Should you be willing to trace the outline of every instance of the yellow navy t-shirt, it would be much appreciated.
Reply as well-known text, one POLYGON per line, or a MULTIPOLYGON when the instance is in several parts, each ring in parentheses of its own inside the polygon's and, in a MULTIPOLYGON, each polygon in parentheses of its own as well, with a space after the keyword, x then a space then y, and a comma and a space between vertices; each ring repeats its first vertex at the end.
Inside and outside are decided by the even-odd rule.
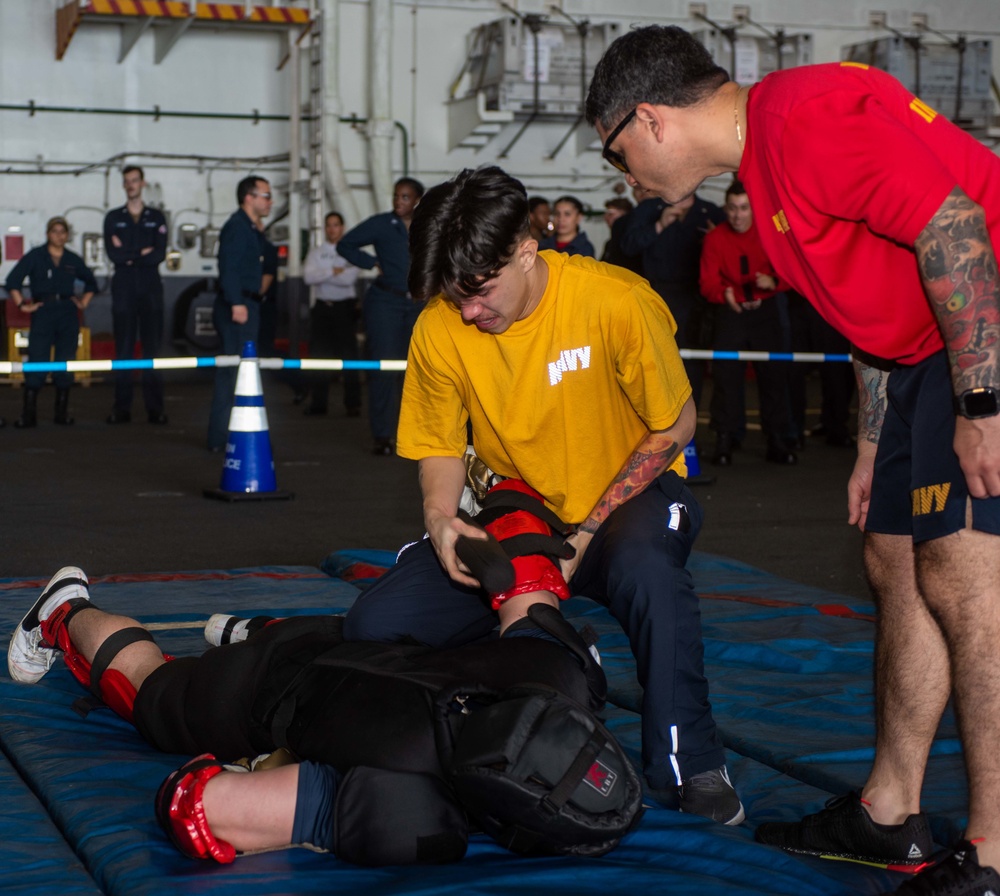
MULTIPOLYGON (((462 457, 466 449, 466 422, 471 421, 475 451, 494 472, 526 481, 564 521, 576 524, 585 519, 634 450, 650 431, 672 427, 692 392, 674 339, 676 325, 663 300, 642 279, 628 271, 584 257, 545 251, 538 254, 548 267, 548 283, 537 308, 500 335, 488 334, 462 321, 459 309, 441 295, 430 301, 418 319, 410 345, 397 440, 398 454, 414 460, 438 456, 462 457)), ((682 453, 671 467, 683 477, 686 472, 682 453)))

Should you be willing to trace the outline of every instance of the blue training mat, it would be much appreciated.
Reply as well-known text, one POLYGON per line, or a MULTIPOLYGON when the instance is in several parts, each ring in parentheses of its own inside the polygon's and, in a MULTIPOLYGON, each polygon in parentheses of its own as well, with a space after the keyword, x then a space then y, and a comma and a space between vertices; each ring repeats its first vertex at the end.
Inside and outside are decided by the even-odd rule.
MULTIPOLYGON (((789 583, 742 564, 696 552, 690 564, 702 602, 707 668, 716 718, 727 750, 730 773, 747 809, 749 824, 733 829, 651 805, 638 827, 611 854, 599 859, 520 859, 481 835, 473 836, 466 859, 450 866, 365 869, 301 849, 240 858, 229 867, 184 858, 171 847, 153 817, 152 800, 160 781, 188 757, 161 754, 146 745, 129 725, 105 709, 81 719, 71 705, 83 692, 61 662, 36 686, 19 685, 0 674, 0 745, 10 763, 0 763, 0 791, 5 803, 0 853, 5 871, 0 891, 50 896, 53 890, 133 896, 207 892, 251 896, 323 893, 509 894, 514 890, 569 896, 633 892, 643 888, 676 896, 827 896, 891 892, 903 877, 864 866, 789 855, 753 842, 752 828, 763 821, 792 820, 821 807, 826 798, 862 785, 872 757, 873 721, 871 678, 873 625, 869 606, 844 606, 838 595, 789 583)), ((360 551, 331 554, 320 569, 292 567, 108 577, 91 581, 91 594, 98 607, 150 623, 164 652, 181 655, 203 652, 202 625, 212 612, 281 615, 342 612, 395 555, 388 552, 360 551)), ((626 638, 603 607, 577 597, 562 606, 570 620, 595 627, 610 688, 607 724, 638 763, 640 692, 626 638)), ((934 748, 925 789, 925 808, 933 813, 936 840, 951 843, 964 825, 965 787, 953 722, 948 719, 934 748)), ((0 580, 0 622, 9 633, 33 602, 45 581, 0 580)))

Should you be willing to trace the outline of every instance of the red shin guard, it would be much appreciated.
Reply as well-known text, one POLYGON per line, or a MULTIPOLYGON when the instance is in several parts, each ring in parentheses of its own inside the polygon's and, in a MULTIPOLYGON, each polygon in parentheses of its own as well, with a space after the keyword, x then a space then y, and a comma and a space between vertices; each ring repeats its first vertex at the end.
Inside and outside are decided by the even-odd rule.
MULTIPOLYGON (((115 657, 125 646, 140 641, 154 641, 147 629, 135 627, 121 630, 105 640, 97 651, 93 663, 89 662, 73 643, 68 632, 68 621, 77 611, 96 608, 89 604, 72 606, 69 602, 57 608, 41 625, 43 636, 46 641, 57 646, 63 653, 64 661, 76 679, 96 697, 99 705, 103 704, 132 724, 136 689, 124 674, 108 667, 115 657)), ((94 701, 83 701, 82 705, 89 709, 94 708, 94 701)))
POLYGON ((508 479, 501 482, 491 489, 484 503, 484 510, 480 517, 485 520, 484 527, 504 548, 511 560, 515 573, 515 584, 510 588, 491 595, 491 604, 494 611, 513 596, 536 591, 549 591, 562 600, 570 598, 570 591, 555 559, 572 556, 572 550, 561 539, 560 527, 564 526, 545 506, 541 495, 519 480, 508 479))
POLYGON ((506 601, 518 595, 538 591, 549 591, 561 600, 568 600, 571 595, 566 582, 559 567, 546 557, 539 555, 512 558, 516 576, 516 583, 514 587, 505 591, 491 596, 491 606, 495 611, 506 601))
POLYGON ((170 839, 182 854, 191 858, 211 859, 224 864, 232 863, 236 856, 236 849, 228 842, 216 838, 210 828, 205 812, 203 798, 207 782, 223 770, 222 764, 210 754, 203 754, 190 761, 167 777, 157 793, 155 809, 158 820, 170 839))

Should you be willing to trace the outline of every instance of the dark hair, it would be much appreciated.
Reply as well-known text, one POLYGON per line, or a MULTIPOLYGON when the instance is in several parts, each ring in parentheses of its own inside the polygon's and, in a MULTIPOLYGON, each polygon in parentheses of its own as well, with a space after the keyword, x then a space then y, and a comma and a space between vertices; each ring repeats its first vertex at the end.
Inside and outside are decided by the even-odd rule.
POLYGON ((408 284, 411 293, 417 300, 426 300, 439 293, 454 301, 478 295, 485 282, 494 277, 511 259, 519 243, 529 235, 527 194, 523 185, 497 166, 465 169, 454 178, 430 189, 415 210, 409 233, 409 246, 411 262, 408 284))
POLYGON ((343 216, 339 212, 335 211, 331 211, 325 215, 324 220, 324 224, 328 222, 332 218, 337 218, 342 226, 345 222, 343 216))
POLYGON ((138 172, 142 180, 144 180, 144 172, 142 168, 137 165, 132 164, 125 166, 122 170, 122 176, 123 178, 130 173, 134 172, 138 172))
POLYGON ((597 64, 587 97, 585 111, 587 121, 591 126, 597 123, 609 130, 641 102, 681 108, 696 105, 729 80, 729 74, 716 64, 706 48, 690 34, 677 26, 658 26, 653 25, 632 30, 614 41, 597 64))
POLYGON ((625 213, 631 212, 634 208, 634 204, 628 199, 624 197, 615 197, 605 201, 604 206, 609 209, 617 209, 625 213))
POLYGON ((420 181, 410 177, 402 177, 395 182, 394 187, 409 187, 413 189, 418 199, 420 199, 424 196, 425 190, 424 186, 420 181))
POLYGON ((257 184, 261 182, 267 183, 267 179, 254 175, 250 175, 240 181, 237 187, 237 199, 238 205, 242 206, 247 197, 255 192, 257 188, 257 184))
POLYGON ((747 192, 743 184, 739 179, 734 177, 732 181, 725 191, 725 196, 727 200, 732 196, 739 195, 745 195, 747 192))
POLYGON ((528 199, 528 206, 529 214, 533 214, 534 212, 539 206, 544 205, 549 206, 550 204, 546 198, 541 196, 533 196, 528 199))
POLYGON ((584 214, 584 207, 580 200, 571 195, 563 195, 556 199, 553 204, 553 208, 561 203, 567 203, 573 205, 579 214, 584 214))

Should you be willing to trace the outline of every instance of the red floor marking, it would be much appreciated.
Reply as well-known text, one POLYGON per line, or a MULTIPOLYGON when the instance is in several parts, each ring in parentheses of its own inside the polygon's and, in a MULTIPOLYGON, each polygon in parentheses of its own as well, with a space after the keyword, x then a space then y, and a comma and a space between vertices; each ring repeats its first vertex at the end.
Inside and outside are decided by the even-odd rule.
MULTIPOLYGON (((310 573, 284 573, 249 572, 245 573, 172 573, 150 574, 119 574, 95 577, 90 577, 90 583, 120 583, 221 581, 248 579, 283 580, 323 580, 332 578, 322 572, 310 573)), ((44 587, 49 579, 39 579, 0 584, 0 591, 44 587)))
POLYGON ((806 608, 815 610, 821 614, 840 617, 857 619, 872 622, 876 622, 876 616, 872 614, 862 613, 841 604, 828 604, 810 605, 788 600, 767 598, 749 595, 727 594, 704 592, 698 592, 701 598, 717 600, 724 600, 747 603, 765 607, 784 608, 806 608))
POLYGON ((875 622, 877 619, 876 615, 860 613, 845 605, 839 604, 822 604, 816 606, 820 613, 826 615, 860 619, 867 621, 875 622))

